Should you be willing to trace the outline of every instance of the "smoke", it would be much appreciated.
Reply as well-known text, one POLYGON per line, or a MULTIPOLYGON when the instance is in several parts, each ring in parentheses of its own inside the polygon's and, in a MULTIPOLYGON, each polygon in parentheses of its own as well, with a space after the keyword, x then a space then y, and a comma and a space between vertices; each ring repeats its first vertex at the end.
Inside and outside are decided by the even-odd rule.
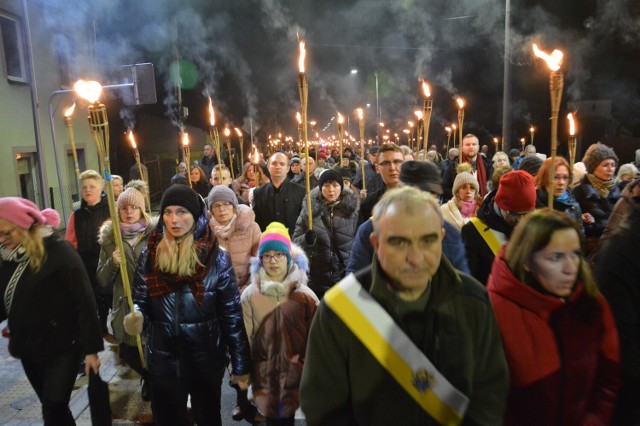
MULTIPOLYGON (((350 115, 356 107, 368 104, 379 109, 383 120, 394 126, 405 126, 415 106, 420 105, 422 96, 418 79, 422 77, 431 85, 434 96, 434 122, 454 122, 456 110, 453 99, 457 94, 467 99, 469 122, 486 129, 498 127, 501 106, 504 47, 504 6, 491 0, 324 0, 320 2, 301 2, 293 0, 255 0, 250 2, 193 0, 177 2, 169 0, 91 0, 68 6, 64 0, 51 0, 42 6, 45 25, 32 30, 62 36, 72 41, 66 52, 78 77, 91 75, 116 83, 119 66, 139 62, 154 62, 163 114, 178 128, 204 120, 207 115, 199 111, 211 94, 220 121, 240 123, 245 131, 256 130, 295 132, 294 116, 299 107, 297 84, 297 36, 307 42, 307 72, 309 80, 309 116, 324 124, 338 111, 350 115), (199 112, 183 118, 183 105, 199 112), (79 49, 86 44, 81 39, 96 40, 91 49, 79 49)), ((611 44, 633 51, 640 42, 640 14, 634 0, 583 2, 579 0, 528 2, 512 1, 510 49, 508 60, 512 66, 514 122, 540 120, 539 114, 547 114, 546 66, 533 58, 530 44, 536 40, 546 51, 557 47, 565 52, 565 102, 621 96, 620 102, 638 103, 632 97, 638 87, 632 72, 609 78, 612 67, 627 54, 607 60, 611 44)), ((127 125, 135 119, 131 109, 120 112, 127 125)), ((376 114, 367 111, 368 129, 376 114)), ((638 66, 629 61, 631 70, 638 71, 638 66)))

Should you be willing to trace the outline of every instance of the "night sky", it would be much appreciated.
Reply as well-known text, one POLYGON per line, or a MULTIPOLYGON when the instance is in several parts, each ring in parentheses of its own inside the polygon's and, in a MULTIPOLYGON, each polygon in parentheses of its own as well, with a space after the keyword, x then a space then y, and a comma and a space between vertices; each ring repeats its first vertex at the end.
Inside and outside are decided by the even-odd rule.
MULTIPOLYGON (((296 134, 294 116, 299 107, 297 84, 297 32, 306 41, 309 88, 309 118, 318 121, 321 130, 338 111, 352 115, 355 108, 368 104, 367 137, 375 136, 375 74, 379 84, 379 102, 382 121, 399 134, 422 101, 418 79, 423 76, 430 84, 435 103, 430 136, 445 142, 444 124, 456 120, 455 97, 466 98, 465 132, 475 132, 484 144, 502 131, 503 56, 504 42, 504 2, 484 0, 244 0, 190 1, 152 0, 94 0, 76 9, 81 19, 94 20, 101 79, 107 81, 120 64, 153 62, 156 70, 158 105, 122 109, 129 125, 135 125, 136 115, 142 111, 180 123, 175 92, 175 61, 179 55, 182 65, 183 103, 192 112, 186 123, 205 129, 208 123, 206 94, 212 96, 221 121, 248 129, 251 118, 259 140, 264 142, 268 133, 296 134)), ((512 143, 527 135, 530 123, 537 127, 536 143, 541 151, 548 151, 550 105, 547 66, 533 58, 530 44, 535 41, 549 52, 555 47, 564 51, 565 88, 562 103, 559 135, 566 135, 567 101, 612 100, 614 122, 608 126, 592 125, 593 138, 612 136, 640 136, 640 7, 637 1, 558 0, 511 1, 512 143)), ((330 126, 325 135, 336 134, 335 126, 330 126)))

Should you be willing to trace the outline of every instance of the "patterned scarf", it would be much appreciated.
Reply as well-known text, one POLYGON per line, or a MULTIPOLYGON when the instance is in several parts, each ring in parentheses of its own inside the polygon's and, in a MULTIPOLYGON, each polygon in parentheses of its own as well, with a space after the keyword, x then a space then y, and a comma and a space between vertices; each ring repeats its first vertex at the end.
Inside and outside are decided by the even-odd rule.
POLYGON ((606 180, 606 181, 599 178, 592 173, 588 173, 587 178, 596 191, 603 197, 608 197, 609 193, 611 189, 615 184, 615 179, 606 180))
POLYGON ((207 227, 204 235, 198 240, 194 242, 194 244, 198 258, 204 266, 196 264, 196 269, 194 274, 190 276, 181 276, 157 270, 156 266, 156 256, 157 246, 163 237, 163 233, 154 233, 150 235, 148 242, 148 258, 153 272, 146 275, 145 280, 150 298, 158 298, 171 293, 178 291, 185 285, 189 285, 192 293, 199 307, 204 299, 204 279, 209 271, 211 262, 215 259, 215 240, 211 233, 209 227, 207 227))
POLYGON ((224 240, 230 237, 235 231, 235 227, 237 219, 237 214, 234 214, 230 222, 225 225, 221 225, 217 222, 213 216, 211 218, 209 222, 209 228, 213 231, 215 235, 218 240, 224 240))

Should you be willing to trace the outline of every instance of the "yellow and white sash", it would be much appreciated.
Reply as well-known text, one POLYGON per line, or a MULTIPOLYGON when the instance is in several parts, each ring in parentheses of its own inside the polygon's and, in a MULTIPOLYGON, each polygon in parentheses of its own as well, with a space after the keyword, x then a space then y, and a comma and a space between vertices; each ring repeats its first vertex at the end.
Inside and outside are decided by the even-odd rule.
POLYGON ((461 423, 469 403, 469 398, 451 385, 422 352, 407 336, 391 317, 366 290, 364 290, 353 274, 349 274, 341 282, 334 286, 325 294, 324 299, 327 304, 380 363, 418 404, 432 417, 441 424, 452 425, 461 423))

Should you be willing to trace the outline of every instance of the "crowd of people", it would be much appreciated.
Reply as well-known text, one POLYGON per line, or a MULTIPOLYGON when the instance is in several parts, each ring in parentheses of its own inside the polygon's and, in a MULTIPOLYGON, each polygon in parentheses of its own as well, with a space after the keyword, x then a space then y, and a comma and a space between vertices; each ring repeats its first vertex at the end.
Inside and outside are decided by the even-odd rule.
POLYGON ((621 164, 613 149, 599 142, 588 147, 580 163, 570 164, 564 157, 547 158, 528 145, 522 153, 488 152, 471 133, 458 146, 440 155, 434 146, 417 156, 409 147, 387 144, 371 147, 362 159, 350 148, 309 153, 275 152, 258 165, 246 163, 233 180, 229 162, 218 162, 209 144, 201 161, 181 165, 160 200, 158 215, 152 215, 145 180, 114 181, 114 199, 109 201, 101 174, 89 169, 79 176, 82 201, 67 223, 64 239, 54 232, 60 221, 58 213, 17 197, 0 198, 0 290, 5 297, 0 309, 12 355, 18 357, 41 402, 45 425, 74 424, 67 405, 77 373, 99 372, 104 341, 117 347, 120 358, 140 374, 142 398, 150 402, 155 425, 221 424, 222 416, 267 425, 293 425, 299 407, 310 425, 405 423, 409 424, 640 425, 640 272, 633 254, 640 243, 640 181, 636 164, 621 164), (221 390, 226 369, 238 397, 232 413, 221 413, 221 390), (114 204, 117 217, 110 217, 109 202, 114 204))

